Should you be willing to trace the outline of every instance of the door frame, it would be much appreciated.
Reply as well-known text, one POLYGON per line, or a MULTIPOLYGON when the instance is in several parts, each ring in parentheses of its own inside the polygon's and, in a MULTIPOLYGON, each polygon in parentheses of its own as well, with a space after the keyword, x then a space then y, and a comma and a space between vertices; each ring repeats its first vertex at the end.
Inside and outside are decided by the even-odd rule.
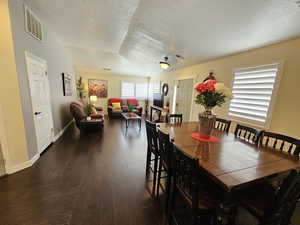
MULTIPOLYGON (((34 110, 33 106, 31 89, 30 82, 28 63, 27 59, 30 58, 31 58, 45 65, 45 70, 48 75, 48 66, 47 61, 37 56, 30 52, 26 51, 25 52, 25 61, 26 67, 27 81, 29 89, 30 97, 31 111, 32 118, 34 122, 34 130, 36 142, 36 146, 38 151, 37 154, 41 154, 45 149, 43 150, 39 149, 38 142, 38 136, 36 130, 37 130, 37 126, 35 122, 34 114, 34 110)), ((48 99, 50 104, 49 105, 50 109, 50 113, 49 114, 51 118, 51 121, 50 121, 52 125, 51 138, 52 144, 54 141, 54 125, 52 111, 51 99, 50 97, 51 95, 49 81, 48 76, 47 74, 46 84, 48 87, 49 94, 48 92, 49 99, 48 99)))
MULTIPOLYGON (((177 90, 178 81, 188 80, 192 80, 193 86, 194 88, 195 82, 195 78, 191 76, 192 77, 181 78, 175 79, 174 82, 174 88, 176 88, 176 90, 174 90, 173 94, 172 109, 172 113, 175 113, 176 107, 177 90), (174 105, 175 103, 175 107, 174 105)), ((194 106, 194 102, 195 104, 194 100, 195 90, 196 89, 192 88, 192 91, 191 106, 189 118, 189 121, 193 120, 192 119, 193 112, 194 106)))
POLYGON ((0 105, 0 141, 1 147, 0 151, 2 151, 3 158, 4 160, 4 164, 5 172, 7 175, 10 168, 10 163, 11 163, 8 150, 8 145, 6 135, 3 119, 2 105, 0 105))

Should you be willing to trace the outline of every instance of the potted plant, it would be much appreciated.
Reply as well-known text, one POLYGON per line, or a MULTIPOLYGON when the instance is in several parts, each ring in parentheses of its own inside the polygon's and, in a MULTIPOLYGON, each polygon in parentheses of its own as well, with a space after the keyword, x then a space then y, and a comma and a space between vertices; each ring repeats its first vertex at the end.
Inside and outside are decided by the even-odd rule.
POLYGON ((79 98, 83 101, 84 97, 85 99, 85 94, 86 92, 84 86, 84 84, 82 80, 82 77, 79 77, 78 81, 76 83, 76 87, 78 94, 79 98))
POLYGON ((220 106, 226 102, 226 98, 232 99, 232 94, 229 88, 222 83, 215 81, 217 80, 208 79, 208 80, 196 84, 195 89, 197 93, 195 103, 204 106, 204 111, 199 114, 199 134, 202 138, 209 139, 210 135, 215 123, 216 115, 211 110, 216 106, 220 106))

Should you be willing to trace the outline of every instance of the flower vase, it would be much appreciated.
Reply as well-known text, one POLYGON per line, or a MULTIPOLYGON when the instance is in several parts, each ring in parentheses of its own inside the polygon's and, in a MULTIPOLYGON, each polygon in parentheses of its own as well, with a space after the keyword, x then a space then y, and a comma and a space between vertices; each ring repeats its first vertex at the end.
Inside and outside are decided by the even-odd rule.
POLYGON ((208 139, 210 138, 212 131, 213 130, 216 119, 216 115, 212 112, 212 107, 205 107, 205 111, 201 113, 199 113, 199 135, 201 138, 208 139))

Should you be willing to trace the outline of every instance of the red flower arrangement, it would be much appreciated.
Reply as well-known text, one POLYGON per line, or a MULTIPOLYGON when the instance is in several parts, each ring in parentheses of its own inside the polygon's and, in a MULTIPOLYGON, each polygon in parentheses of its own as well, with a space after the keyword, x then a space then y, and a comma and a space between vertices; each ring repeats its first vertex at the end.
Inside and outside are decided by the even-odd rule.
POLYGON ((222 83, 217 82, 216 80, 210 80, 212 79, 196 84, 195 89, 198 93, 195 101, 196 103, 204 106, 205 107, 210 107, 221 106, 225 101, 225 97, 231 98, 232 94, 230 90, 222 83))
POLYGON ((195 89, 196 89, 196 91, 200 94, 206 91, 210 92, 214 92, 215 90, 215 84, 218 82, 215 80, 209 80, 207 81, 202 83, 198 83, 195 89))

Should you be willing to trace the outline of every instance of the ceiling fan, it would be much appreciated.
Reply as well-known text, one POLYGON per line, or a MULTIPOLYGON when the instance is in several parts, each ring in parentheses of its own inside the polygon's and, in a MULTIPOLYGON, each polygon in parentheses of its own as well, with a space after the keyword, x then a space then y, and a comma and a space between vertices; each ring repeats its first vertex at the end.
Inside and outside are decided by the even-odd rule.
MULTIPOLYGON (((169 61, 169 57, 168 55, 164 57, 164 60, 159 62, 161 68, 165 70, 170 69, 168 68, 172 65, 167 61, 169 61)), ((178 54, 177 54, 175 55, 174 56, 174 57, 177 63, 177 60, 184 60, 184 57, 178 54)))

